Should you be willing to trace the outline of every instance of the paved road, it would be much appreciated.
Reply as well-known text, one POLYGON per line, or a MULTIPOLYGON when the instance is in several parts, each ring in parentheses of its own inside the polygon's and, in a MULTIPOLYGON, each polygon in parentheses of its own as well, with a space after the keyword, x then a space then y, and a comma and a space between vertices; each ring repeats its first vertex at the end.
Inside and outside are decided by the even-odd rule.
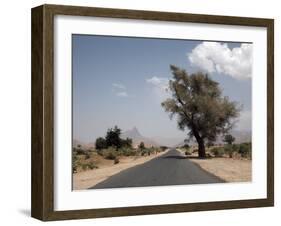
POLYGON ((224 182, 222 180, 211 174, 203 170, 195 164, 189 160, 178 151, 173 148, 163 155, 155 158, 145 163, 125 170, 119 173, 112 176, 106 180, 98 184, 91 188, 95 189, 100 188, 110 188, 133 187, 155 186, 170 185, 197 184, 218 183, 224 182))

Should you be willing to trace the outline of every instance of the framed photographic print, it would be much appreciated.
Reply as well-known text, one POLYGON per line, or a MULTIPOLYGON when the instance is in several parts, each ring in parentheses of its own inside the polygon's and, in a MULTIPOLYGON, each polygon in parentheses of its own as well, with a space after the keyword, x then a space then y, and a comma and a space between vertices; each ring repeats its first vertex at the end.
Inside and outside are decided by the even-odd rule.
POLYGON ((101 8, 51 5, 43 5, 32 9, 32 216, 43 221, 149 214, 273 206, 274 202, 274 49, 274 20, 268 19, 203 15, 101 8))

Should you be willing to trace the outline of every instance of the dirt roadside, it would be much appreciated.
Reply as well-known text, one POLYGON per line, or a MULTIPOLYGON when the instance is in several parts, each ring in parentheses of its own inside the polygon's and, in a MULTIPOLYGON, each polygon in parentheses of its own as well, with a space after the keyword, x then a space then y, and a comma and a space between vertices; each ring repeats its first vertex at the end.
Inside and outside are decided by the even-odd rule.
POLYGON ((131 167, 144 163, 162 155, 166 153, 168 151, 166 151, 148 156, 132 156, 124 158, 121 158, 119 163, 115 165, 111 165, 103 166, 97 169, 90 170, 82 172, 75 173, 73 176, 73 190, 80 190, 87 189, 94 186, 99 183, 105 180, 111 176, 131 167))

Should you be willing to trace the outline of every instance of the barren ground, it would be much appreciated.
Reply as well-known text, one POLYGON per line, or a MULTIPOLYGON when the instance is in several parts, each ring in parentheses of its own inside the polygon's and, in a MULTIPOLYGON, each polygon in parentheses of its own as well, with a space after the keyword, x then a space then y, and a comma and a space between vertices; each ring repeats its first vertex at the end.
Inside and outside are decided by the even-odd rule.
POLYGON ((220 158, 200 159, 194 158, 190 158, 191 161, 198 164, 201 168, 209 172, 226 181, 227 182, 247 182, 251 181, 252 177, 252 162, 251 160, 241 159, 235 159, 224 157, 220 158))

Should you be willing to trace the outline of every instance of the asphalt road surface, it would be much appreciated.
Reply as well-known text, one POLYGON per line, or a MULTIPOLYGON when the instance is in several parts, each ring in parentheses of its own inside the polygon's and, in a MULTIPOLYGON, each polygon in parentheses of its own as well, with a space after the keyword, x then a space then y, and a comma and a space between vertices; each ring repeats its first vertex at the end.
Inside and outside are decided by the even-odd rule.
POLYGON ((178 151, 173 148, 163 155, 155 158, 145 163, 125 170, 119 173, 114 175, 103 181, 91 188, 91 189, 110 188, 133 187, 155 186, 172 185, 199 184, 220 183, 225 182, 217 177, 203 170, 194 163, 184 156, 178 151))

